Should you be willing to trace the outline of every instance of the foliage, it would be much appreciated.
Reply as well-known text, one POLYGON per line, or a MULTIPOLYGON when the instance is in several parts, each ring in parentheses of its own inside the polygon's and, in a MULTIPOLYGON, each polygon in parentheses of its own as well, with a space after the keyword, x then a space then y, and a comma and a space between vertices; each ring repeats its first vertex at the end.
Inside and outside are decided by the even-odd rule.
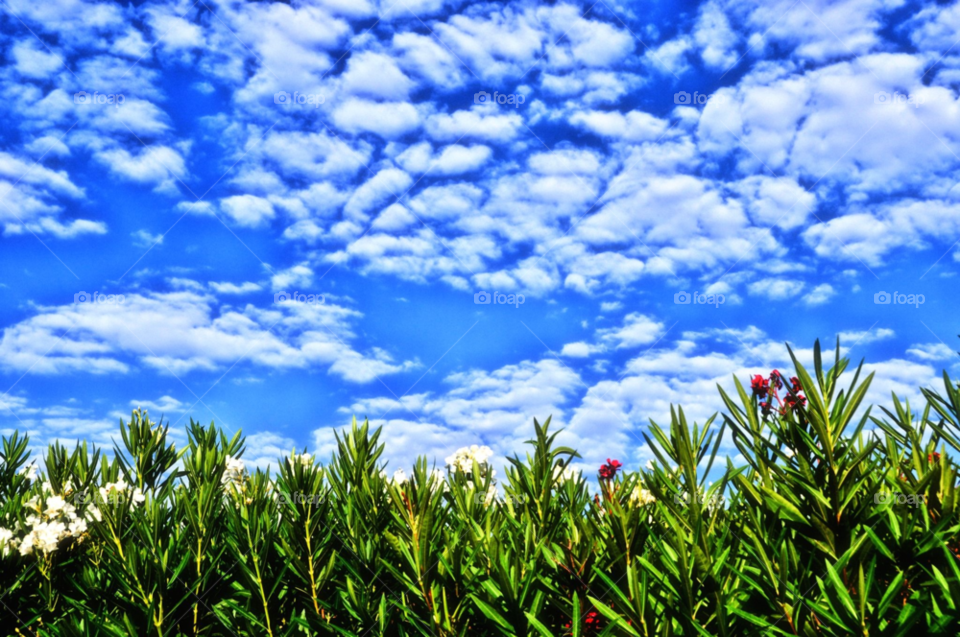
POLYGON ((754 376, 747 388, 735 377, 735 395, 720 389, 724 410, 701 425, 689 423, 682 408, 672 408, 670 425, 651 424, 643 435, 657 459, 634 472, 612 459, 601 467, 594 487, 571 467, 580 455, 556 442, 558 431, 536 421, 528 455, 510 458, 505 477, 498 483, 486 447, 463 448, 450 457, 446 471, 431 470, 425 459, 389 478, 383 469, 381 431, 355 422, 337 438, 338 450, 324 467, 308 454, 292 453, 271 470, 246 470, 243 439, 191 421, 185 448, 177 450, 166 429, 138 410, 121 427, 121 441, 109 455, 80 443, 71 451, 56 443, 48 449, 42 471, 30 462, 29 440, 17 433, 2 439, 0 477, 0 634, 55 636, 460 636, 473 635, 532 636, 953 635, 960 633, 960 508, 955 453, 960 445, 960 388, 944 373, 944 393, 925 388, 922 412, 893 396, 889 408, 871 409, 862 404, 873 377, 849 368, 837 345, 832 366, 825 368, 818 342, 809 372, 793 358, 796 376, 754 376), (717 463, 723 441, 743 463, 717 463))

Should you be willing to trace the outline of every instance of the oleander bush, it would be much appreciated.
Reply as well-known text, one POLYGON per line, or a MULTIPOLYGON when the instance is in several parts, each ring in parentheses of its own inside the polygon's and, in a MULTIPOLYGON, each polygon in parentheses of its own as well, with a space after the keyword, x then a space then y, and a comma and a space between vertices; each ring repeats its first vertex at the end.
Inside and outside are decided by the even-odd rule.
POLYGON ((355 423, 338 437, 338 451, 325 466, 309 455, 292 453, 269 472, 246 470, 243 439, 191 421, 186 448, 176 449, 166 427, 135 410, 111 454, 79 443, 72 451, 53 443, 40 468, 30 460, 26 436, 3 437, 0 475, 0 634, 77 637, 99 635, 163 636, 440 635, 543 636, 960 635, 960 555, 956 451, 960 442, 960 390, 945 372, 943 393, 926 388, 921 412, 893 396, 888 407, 873 411, 861 402, 873 377, 848 370, 837 343, 832 367, 824 369, 818 342, 812 373, 795 361, 795 376, 757 375, 731 395, 720 390, 724 415, 691 425, 680 408, 671 411, 670 425, 651 424, 645 437, 657 459, 634 471, 611 458, 589 480, 571 468, 577 451, 555 444, 556 432, 536 421, 526 458, 513 457, 504 477, 497 478, 486 447, 463 448, 448 458, 445 472, 420 459, 410 473, 384 474, 380 431, 355 423), (718 460, 721 438, 736 446, 739 463, 718 460))

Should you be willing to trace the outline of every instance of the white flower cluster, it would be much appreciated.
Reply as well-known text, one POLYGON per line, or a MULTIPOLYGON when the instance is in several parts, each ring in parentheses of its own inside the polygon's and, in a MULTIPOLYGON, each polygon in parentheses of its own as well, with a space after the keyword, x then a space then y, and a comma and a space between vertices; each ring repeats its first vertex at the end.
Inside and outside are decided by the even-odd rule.
POLYGON ((6 528, 0 527, 0 558, 4 558, 13 553, 16 549, 16 544, 14 540, 14 535, 12 531, 6 528))
MULTIPOLYGON (((303 453, 305 454, 292 454, 290 460, 291 464, 300 464, 306 467, 312 467, 314 459, 311 454, 303 453)), ((240 463, 242 466, 242 461, 235 461, 240 463)))
MULTIPOLYGON (((45 556, 55 552, 63 540, 75 539, 78 543, 84 539, 88 521, 77 514, 76 508, 60 495, 55 495, 49 482, 44 482, 42 486, 43 496, 35 495, 25 503, 25 507, 35 512, 26 517, 26 535, 21 539, 17 539, 9 529, 0 529, 0 554, 6 555, 16 548, 23 557, 38 551, 45 556)), ((67 485, 65 490, 68 494, 73 490, 71 485, 67 485)))
POLYGON ((392 478, 390 480, 392 483, 398 486, 407 483, 409 479, 402 468, 398 468, 394 473, 392 478))
POLYGON ((564 466, 561 470, 561 465, 554 465, 553 476, 555 483, 562 484, 568 481, 579 481, 581 478, 581 472, 574 469, 570 465, 564 466))
POLYGON ((629 500, 629 504, 636 506, 644 506, 655 503, 656 499, 652 493, 642 487, 642 485, 638 484, 631 493, 629 500))
POLYGON ((224 486, 231 485, 241 488, 242 487, 246 471, 244 462, 241 460, 228 455, 226 459, 226 467, 221 481, 224 486))
MULTIPOLYGON (((142 504, 145 500, 145 496, 139 487, 134 487, 126 482, 121 476, 115 483, 108 483, 99 489, 100 501, 102 503, 114 504, 120 501, 126 497, 127 492, 131 492, 130 501, 136 505, 142 504)), ((99 516, 99 511, 96 511, 95 515, 99 516)))
MULTIPOLYGON (((483 504, 488 507, 491 503, 495 501, 498 495, 496 487, 492 484, 490 484, 486 492, 483 496, 483 504)), ((473 481, 467 481, 467 488, 473 490, 475 487, 473 481)))
POLYGON ((481 468, 481 472, 485 475, 488 470, 491 476, 495 475, 495 471, 489 467, 488 461, 493 455, 492 450, 486 446, 471 445, 470 447, 464 447, 457 450, 453 455, 449 456, 445 459, 446 466, 450 467, 454 471, 458 469, 465 473, 471 473, 473 469, 474 460, 481 468))
POLYGON ((38 473, 38 468, 35 462, 31 462, 20 469, 18 473, 25 476, 27 480, 32 481, 36 480, 38 473))
MULTIPOLYGON (((428 477, 431 485, 431 491, 435 491, 440 488, 442 483, 445 491, 449 491, 449 486, 445 481, 445 475, 443 471, 438 469, 433 469, 428 477)), ((409 482, 412 476, 408 477, 403 468, 398 468, 393 475, 388 481, 397 486, 401 486, 409 482)))

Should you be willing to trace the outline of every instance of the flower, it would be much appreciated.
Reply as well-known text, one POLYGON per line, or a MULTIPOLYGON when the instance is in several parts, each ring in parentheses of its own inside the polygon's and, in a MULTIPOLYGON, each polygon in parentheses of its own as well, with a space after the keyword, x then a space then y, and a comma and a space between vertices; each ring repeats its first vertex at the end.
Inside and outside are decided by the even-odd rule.
POLYGON ((791 387, 791 391, 796 394, 802 391, 802 387, 798 378, 796 377, 791 377, 790 379, 791 387))
POLYGON ((68 507, 73 511, 73 506, 69 504, 60 496, 52 496, 46 500, 46 515, 51 516, 55 516, 68 507))
POLYGON ((429 476, 431 487, 431 492, 434 492, 442 486, 445 492, 449 492, 450 488, 448 483, 446 481, 446 475, 441 469, 433 469, 429 476))
POLYGON ((81 543, 87 530, 87 521, 78 516, 75 507, 64 499, 61 495, 55 494, 49 481, 41 484, 41 493, 33 496, 25 503, 25 507, 35 512, 25 516, 26 534, 21 541, 17 539, 11 530, 0 529, 0 555, 5 556, 17 548, 23 557, 38 552, 46 556, 58 550, 61 541, 72 539, 81 543))
POLYGON ((771 373, 769 379, 771 385, 780 390, 783 386, 783 378, 778 370, 774 369, 771 373))
POLYGON ((580 479, 580 472, 574 469, 568 465, 564 466, 558 464, 554 466, 553 473, 554 481, 559 485, 571 480, 576 481, 580 479))
POLYGON ((930 454, 928 454, 928 462, 930 463, 939 462, 941 457, 941 453, 935 451, 930 454))
MULTIPOLYGON (((131 491, 131 501, 135 504, 139 505, 145 501, 145 497, 140 488, 128 484, 121 476, 116 483, 108 483, 99 489, 100 497, 102 502, 110 504, 114 504, 120 501, 127 492, 131 491)), ((99 522, 98 512, 93 514, 99 522)))
POLYGON ((14 535, 12 531, 6 528, 0 527, 0 557, 5 557, 12 552, 15 547, 14 535))
POLYGON ((243 461, 228 455, 226 459, 226 466, 221 479, 222 484, 226 486, 231 484, 235 486, 242 486, 243 481, 246 470, 243 461))
POLYGON ((638 484, 631 493, 629 500, 630 505, 643 506, 656 502, 656 499, 651 492, 643 488, 642 485, 638 484))
POLYGON ((398 468, 394 473, 391 480, 395 485, 399 486, 408 482, 408 478, 402 468, 398 468))
POLYGON ((35 462, 31 462, 20 469, 18 473, 25 476, 27 480, 32 481, 36 480, 38 474, 38 470, 37 466, 35 462))
MULTIPOLYGON (((497 488, 491 483, 483 495, 483 505, 488 506, 497 498, 497 488)), ((467 480, 466 485, 467 489, 471 491, 476 490, 477 487, 472 480, 467 480)), ((478 502, 480 496, 477 496, 478 502)))
POLYGON ((601 478, 606 480, 613 479, 622 465, 618 460, 612 460, 608 458, 607 460, 607 464, 601 466, 599 470, 599 474, 601 478))
POLYGON ((303 454, 292 454, 290 460, 292 464, 300 464, 305 467, 309 467, 313 465, 313 455, 305 453, 303 454))
POLYGON ((464 447, 459 449, 452 455, 447 457, 445 460, 446 465, 454 470, 458 469, 465 473, 471 473, 474 461, 483 468, 486 466, 489 459, 493 454, 492 450, 486 446, 471 445, 470 447, 464 447))
POLYGON ((784 398, 784 405, 781 409, 781 413, 785 413, 787 408, 797 411, 798 410, 806 405, 806 398, 802 395, 795 395, 791 394, 784 398))
POLYGON ((765 398, 769 389, 769 381, 760 375, 755 375, 751 381, 751 387, 753 394, 761 398, 765 398))

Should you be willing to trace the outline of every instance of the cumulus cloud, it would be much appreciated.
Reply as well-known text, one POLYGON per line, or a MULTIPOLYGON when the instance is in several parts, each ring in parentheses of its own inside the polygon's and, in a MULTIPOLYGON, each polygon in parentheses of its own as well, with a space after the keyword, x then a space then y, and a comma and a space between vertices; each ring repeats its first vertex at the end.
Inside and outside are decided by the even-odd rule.
POLYGON ((355 338, 349 324, 361 314, 333 303, 306 303, 293 300, 280 301, 263 310, 250 305, 241 310, 218 305, 213 297, 189 291, 169 293, 127 294, 107 300, 79 302, 70 305, 39 308, 35 315, 4 329, 0 341, 0 364, 4 369, 47 375, 74 373, 97 374, 125 374, 138 365, 177 376, 199 371, 224 370, 241 363, 278 370, 322 367, 348 381, 361 383, 416 366, 414 361, 395 362, 387 351, 375 349, 364 355, 347 344, 355 338))

